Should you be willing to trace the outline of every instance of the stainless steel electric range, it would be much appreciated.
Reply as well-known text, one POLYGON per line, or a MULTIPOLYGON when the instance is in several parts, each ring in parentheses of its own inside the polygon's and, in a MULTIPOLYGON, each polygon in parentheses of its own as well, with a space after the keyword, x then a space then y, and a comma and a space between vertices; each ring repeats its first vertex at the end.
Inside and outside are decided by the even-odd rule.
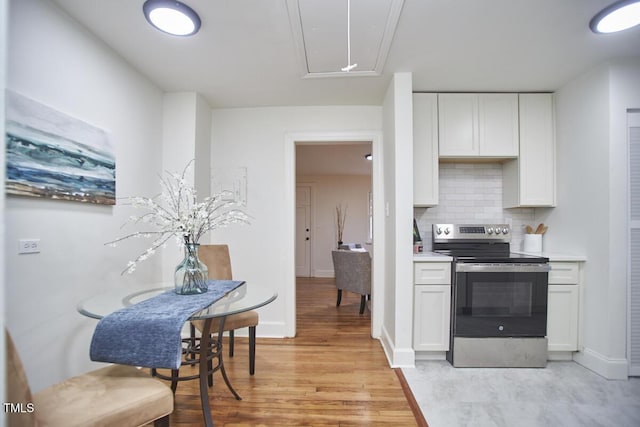
POLYGON ((546 367, 547 353, 546 327, 547 323, 547 299, 549 262, 548 258, 515 253, 510 251, 511 230, 508 224, 433 224, 433 251, 453 257, 452 275, 451 346, 446 358, 454 367, 546 367))

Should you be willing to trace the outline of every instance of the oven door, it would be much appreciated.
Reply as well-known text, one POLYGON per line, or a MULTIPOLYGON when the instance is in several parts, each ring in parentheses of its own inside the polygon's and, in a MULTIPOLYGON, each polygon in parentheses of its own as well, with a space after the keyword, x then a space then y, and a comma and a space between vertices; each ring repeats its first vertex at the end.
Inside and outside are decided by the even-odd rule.
POLYGON ((546 337, 548 276, 549 264, 509 264, 456 263, 453 301, 453 335, 459 337, 546 337))

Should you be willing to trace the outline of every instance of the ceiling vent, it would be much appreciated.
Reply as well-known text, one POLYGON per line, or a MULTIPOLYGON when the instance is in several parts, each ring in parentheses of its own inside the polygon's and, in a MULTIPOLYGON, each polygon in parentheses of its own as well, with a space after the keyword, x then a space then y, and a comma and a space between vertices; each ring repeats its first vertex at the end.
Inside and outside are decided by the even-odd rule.
POLYGON ((334 77, 379 76, 382 72, 393 38, 401 12, 404 0, 350 0, 350 14, 347 0, 287 0, 287 4, 291 29, 303 72, 303 78, 334 77), (350 55, 352 63, 357 63, 357 67, 343 71, 348 62, 348 39, 350 39, 350 55))

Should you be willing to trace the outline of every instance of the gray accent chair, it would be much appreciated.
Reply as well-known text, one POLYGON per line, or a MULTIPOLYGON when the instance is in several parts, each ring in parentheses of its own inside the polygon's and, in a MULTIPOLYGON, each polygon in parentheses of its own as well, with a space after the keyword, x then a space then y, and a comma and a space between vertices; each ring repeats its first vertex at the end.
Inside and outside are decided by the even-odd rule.
POLYGON ((361 295, 360 314, 364 313, 367 297, 370 297, 371 289, 371 257, 369 253, 365 252, 346 250, 333 250, 332 254, 335 276, 335 280, 338 293, 336 306, 340 306, 342 295, 342 290, 353 292, 361 295))

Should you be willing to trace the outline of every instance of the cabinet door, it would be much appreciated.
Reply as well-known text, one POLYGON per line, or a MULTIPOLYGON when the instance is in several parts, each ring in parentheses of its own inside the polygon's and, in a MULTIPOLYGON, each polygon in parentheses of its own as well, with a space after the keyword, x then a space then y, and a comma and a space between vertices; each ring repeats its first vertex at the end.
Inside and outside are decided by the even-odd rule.
POLYGON ((419 285, 414 287, 414 350, 419 351, 448 351, 450 339, 450 316, 451 286, 447 285, 419 285))
POLYGON ((441 157, 479 156, 478 135, 478 98, 476 94, 438 94, 439 134, 439 152, 441 157))
POLYGON ((479 101, 479 155, 485 157, 517 157, 519 152, 518 94, 480 94, 478 99, 479 101))
POLYGON ((414 205, 423 207, 434 206, 438 204, 438 125, 437 94, 417 93, 413 95, 413 143, 414 205))
POLYGON ((578 324, 579 316, 578 312, 579 302, 579 285, 549 285, 548 290, 547 334, 549 351, 578 351, 578 324))
POLYGON ((520 112, 520 146, 519 169, 519 206, 555 206, 555 147, 553 109, 552 94, 520 94, 519 98, 520 112))

